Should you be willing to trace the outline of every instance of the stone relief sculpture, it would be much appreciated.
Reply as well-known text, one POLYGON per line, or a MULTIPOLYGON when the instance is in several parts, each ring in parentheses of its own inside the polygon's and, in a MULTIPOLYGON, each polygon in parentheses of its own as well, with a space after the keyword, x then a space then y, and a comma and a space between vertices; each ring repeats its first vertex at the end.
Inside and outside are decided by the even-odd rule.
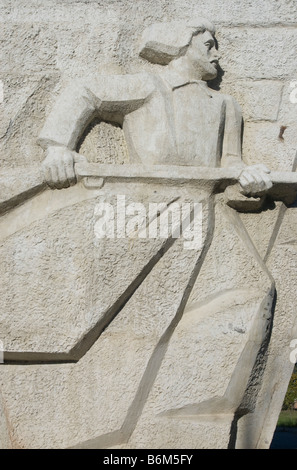
MULTIPOLYGON (((37 140, 46 152, 43 167, 44 179, 49 187, 34 201, 27 221, 17 216, 25 252, 18 254, 17 269, 9 274, 30 284, 30 265, 41 274, 30 293, 18 294, 16 302, 30 309, 30 325, 24 323, 21 329, 8 318, 2 319, 8 340, 6 356, 10 362, 3 371, 11 381, 25 360, 31 365, 44 398, 53 366, 60 377, 50 385, 54 400, 46 404, 46 412, 33 396, 29 405, 31 412, 45 414, 53 424, 41 433, 33 426, 30 438, 36 446, 158 448, 232 447, 236 445, 236 424, 239 418, 252 412, 261 378, 257 371, 265 366, 263 356, 269 340, 275 297, 275 281, 253 241, 239 212, 260 211, 267 195, 276 200, 294 201, 296 184, 290 175, 272 172, 262 164, 248 166, 242 159, 242 118, 239 106, 232 97, 210 88, 207 83, 218 75, 219 59, 214 26, 208 20, 201 18, 196 21, 155 24, 144 30, 140 51, 142 59, 156 65, 156 72, 96 77, 73 83, 59 96, 37 140), (202 206, 201 244, 194 249, 186 250, 182 238, 151 239, 137 237, 137 227, 133 241, 126 236, 98 240, 94 234, 97 204, 102 202, 115 205, 118 195, 125 195, 127 203, 135 200, 147 208, 150 203, 164 203, 169 212, 173 204, 198 203, 202 206), (113 149, 104 161, 104 149, 98 161, 92 163, 84 150, 89 148, 81 139, 95 120, 103 128, 114 125, 120 144, 120 156, 113 156, 113 149), (63 437, 57 430, 66 419, 72 424, 63 437), (80 391, 73 397, 78 382, 83 384, 80 391), (23 260, 27 270, 20 266, 23 260)), ((17 241, 9 241, 6 250, 13 250, 17 241)), ((31 380, 24 371, 20 382, 31 380)), ((18 430, 27 424, 25 418, 18 430)))
POLYGON ((246 168, 241 160, 241 111, 233 98, 208 89, 207 81, 216 78, 219 59, 213 35, 214 27, 206 20, 201 20, 196 26, 176 24, 164 24, 154 25, 144 32, 143 45, 140 55, 151 62, 168 66, 159 77, 148 73, 100 78, 89 87, 86 83, 68 90, 60 99, 49 117, 39 138, 39 142, 46 150, 44 169, 47 183, 53 187, 67 187, 75 181, 74 165, 75 157, 71 152, 76 149, 79 138, 86 127, 95 117, 119 124, 123 127, 131 161, 148 165, 165 164, 187 165, 213 167, 222 166, 231 166, 242 167, 243 171, 239 181, 245 194, 255 194, 270 188, 269 171, 266 167, 246 168), (193 100, 198 103, 197 107, 193 107, 193 100))

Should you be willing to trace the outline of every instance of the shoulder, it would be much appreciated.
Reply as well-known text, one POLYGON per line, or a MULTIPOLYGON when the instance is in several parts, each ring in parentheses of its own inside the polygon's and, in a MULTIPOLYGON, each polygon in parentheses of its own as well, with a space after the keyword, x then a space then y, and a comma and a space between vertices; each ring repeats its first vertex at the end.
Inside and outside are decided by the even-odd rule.
POLYGON ((144 73, 139 73, 132 74, 110 75, 97 75, 94 79, 86 81, 84 85, 88 89, 96 91, 100 93, 100 90, 105 91, 116 96, 131 94, 135 93, 136 95, 140 94, 144 94, 148 95, 153 91, 155 87, 155 83, 154 76, 150 74, 145 72, 144 73))
POLYGON ((227 114, 229 112, 234 114, 234 113, 241 116, 242 113, 240 105, 238 103, 234 97, 228 94, 222 93, 218 91, 214 90, 214 93, 216 93, 216 96, 220 96, 224 104, 225 104, 227 114))
POLYGON ((232 95, 226 94, 222 94, 223 96, 223 98, 227 106, 231 106, 240 110, 240 106, 236 100, 232 95))
POLYGON ((83 77, 75 78, 69 81, 63 86, 62 93, 63 97, 75 96, 77 97, 84 96, 95 95, 99 98, 106 96, 104 95, 112 96, 116 99, 120 99, 121 95, 123 96, 136 94, 137 95, 149 95, 156 87, 156 82, 154 76, 148 73, 137 73, 133 74, 122 74, 108 75, 102 74, 92 77, 83 77))

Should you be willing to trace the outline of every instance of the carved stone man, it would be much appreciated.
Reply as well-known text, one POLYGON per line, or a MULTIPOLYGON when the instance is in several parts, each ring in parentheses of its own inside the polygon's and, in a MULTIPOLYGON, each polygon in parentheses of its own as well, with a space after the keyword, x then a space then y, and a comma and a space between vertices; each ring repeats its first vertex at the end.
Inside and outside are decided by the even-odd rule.
POLYGON ((150 27, 143 33, 143 42, 140 55, 151 62, 166 66, 159 74, 143 73, 131 75, 100 77, 88 84, 87 82, 73 84, 58 100, 39 137, 39 142, 46 150, 46 157, 43 164, 46 181, 53 188, 68 187, 76 182, 74 162, 82 158, 74 153, 79 139, 87 125, 96 117, 122 125, 125 136, 131 161, 147 165, 168 164, 212 167, 241 166, 243 170, 240 179, 243 193, 252 195, 263 192, 270 188, 269 170, 263 165, 248 167, 243 164, 241 157, 241 138, 242 120, 240 108, 232 97, 209 89, 206 82, 217 77, 219 56, 215 46, 214 27, 207 19, 200 19, 189 23, 157 24, 150 27))
MULTIPOLYGON (((140 51, 145 72, 133 74, 89 77, 70 84, 59 97, 45 123, 38 140, 46 154, 43 164, 45 179, 51 189, 69 188, 62 191, 44 190, 44 182, 32 177, 35 188, 29 188, 31 175, 26 190, 7 201, 14 209, 2 218, 0 263, 4 266, 0 294, 1 332, 5 347, 0 384, 0 446, 31 448, 77 447, 82 448, 231 448, 245 445, 244 435, 257 446, 259 434, 271 399, 262 384, 282 367, 283 362, 277 360, 273 368, 266 368, 275 303, 281 307, 279 319, 283 323, 294 302, 291 286, 295 275, 295 260, 291 246, 295 220, 289 212, 282 238, 278 240, 278 231, 285 213, 271 207, 263 213, 240 213, 228 204, 217 179, 196 179, 192 174, 222 175, 229 172, 218 167, 235 167, 243 193, 248 196, 266 193, 271 186, 269 170, 264 165, 248 166, 242 161, 241 148, 242 119, 239 107, 233 98, 209 88, 207 82, 217 77, 219 57, 212 23, 202 18, 193 21, 152 25, 144 31, 140 51), (102 202, 117 210, 118 196, 125 197, 130 209, 161 203, 169 210, 175 204, 201 204, 201 243, 187 250, 181 237, 128 237, 125 225, 121 236, 100 238, 95 229, 102 202), (103 136, 99 160, 114 163, 109 152, 107 159, 101 149, 120 149, 114 160, 122 165, 74 165, 90 156, 83 149, 98 149, 95 129, 103 136), (116 126, 116 136, 125 137, 129 159, 122 143, 110 146, 105 134, 113 135, 116 126), (96 184, 106 170, 104 185, 76 183, 78 176, 93 176, 96 184), (274 275, 278 281, 278 295, 276 303, 274 275), (262 411, 255 414, 258 398, 262 411)), ((278 382, 271 380, 270 395, 277 396, 278 382)), ((144 226, 150 228, 161 215, 157 214, 144 226)), ((277 341, 271 354, 277 354, 277 341)))
MULTIPOLYGON (((203 241, 201 249, 185 251, 179 240, 156 244, 137 245, 133 256, 127 256, 127 249, 118 240, 111 245, 102 241, 95 265, 99 272, 92 277, 100 280, 90 312, 90 324, 74 352, 86 347, 97 338, 98 362, 105 361, 98 392, 101 418, 92 432, 95 437, 90 446, 106 446, 106 434, 110 446, 173 448, 192 447, 205 447, 209 445, 208 429, 215 421, 218 446, 227 448, 229 436, 232 441, 237 417, 252 411, 253 402, 249 387, 257 356, 268 330, 274 293, 274 282, 251 240, 238 214, 223 203, 220 193, 214 197, 207 188, 181 185, 171 188, 171 200, 178 194, 180 201, 190 198, 203 204, 203 241), (116 420, 110 425, 109 415, 111 407, 115 408, 116 420), (142 261, 144 266, 137 272, 133 266, 142 261), (125 344, 119 355, 119 337, 125 344), (120 356, 122 367, 114 358, 120 356), (115 404, 110 404, 110 392, 115 404), (101 258, 108 262, 101 266, 101 258), (134 327, 141 324, 140 332, 134 327), (121 388, 125 382, 125 394, 121 388)), ((271 186, 268 169, 264 165, 247 166, 242 162, 241 147, 242 119, 239 107, 233 98, 209 88, 206 82, 217 77, 219 57, 215 42, 213 25, 204 19, 187 23, 159 24, 149 27, 143 34, 140 56, 154 64, 157 71, 105 77, 101 76, 74 83, 59 97, 39 136, 39 142, 47 152, 43 165, 46 180, 51 188, 66 188, 76 183, 75 163, 84 157, 77 153, 81 136, 94 118, 122 126, 128 149, 130 162, 147 166, 162 165, 242 168, 239 181, 244 195, 264 194, 271 186)), ((166 193, 167 187, 152 188, 153 182, 144 187, 136 182, 132 189, 148 203, 152 194, 166 193)), ((103 187, 104 197, 111 198, 115 187, 103 187)), ((84 362, 79 361, 76 369, 80 383, 84 362)), ((78 227, 86 222, 79 222, 82 212, 75 218, 78 227)), ((88 237, 81 240, 83 250, 88 237)))

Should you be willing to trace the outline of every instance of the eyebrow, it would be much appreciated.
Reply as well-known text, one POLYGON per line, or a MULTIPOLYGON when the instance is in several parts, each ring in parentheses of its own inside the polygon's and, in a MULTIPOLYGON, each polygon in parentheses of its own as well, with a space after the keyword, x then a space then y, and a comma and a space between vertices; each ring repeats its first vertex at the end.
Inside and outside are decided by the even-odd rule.
POLYGON ((207 39, 204 43, 205 44, 209 44, 212 43, 210 44, 215 45, 215 42, 213 38, 211 38, 207 39))

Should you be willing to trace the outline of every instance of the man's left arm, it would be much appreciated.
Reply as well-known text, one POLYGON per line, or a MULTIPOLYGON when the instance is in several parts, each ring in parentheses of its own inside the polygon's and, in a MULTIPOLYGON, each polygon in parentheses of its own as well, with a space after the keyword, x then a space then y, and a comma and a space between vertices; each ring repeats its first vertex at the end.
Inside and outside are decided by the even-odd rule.
POLYGON ((263 194, 272 187, 272 183, 269 176, 270 171, 264 164, 248 165, 245 164, 242 159, 242 131, 243 127, 242 115, 240 107, 233 97, 229 96, 226 96, 225 105, 226 103, 225 123, 221 167, 234 167, 242 169, 239 180, 240 185, 242 189, 242 193, 250 196, 263 194))

